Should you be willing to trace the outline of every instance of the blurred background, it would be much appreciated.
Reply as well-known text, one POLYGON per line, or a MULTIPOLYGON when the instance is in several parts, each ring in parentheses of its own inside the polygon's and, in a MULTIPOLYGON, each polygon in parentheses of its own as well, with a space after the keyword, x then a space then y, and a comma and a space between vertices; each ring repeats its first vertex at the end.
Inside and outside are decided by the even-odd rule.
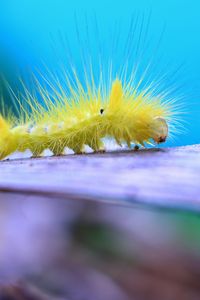
MULTIPOLYGON (((174 140, 165 145, 185 145, 199 142, 200 121, 199 116, 200 110, 199 73, 200 59, 199 55, 200 47, 199 31, 200 25, 199 11, 200 5, 198 0, 190 2, 185 0, 170 0, 165 2, 157 0, 145 0, 135 1, 127 0, 114 2, 110 1, 92 1, 38 0, 1 0, 0 21, 0 56, 1 72, 16 93, 21 89, 18 80, 19 76, 29 79, 32 73, 39 69, 42 73, 46 72, 44 65, 51 70, 60 68, 59 62, 63 61, 66 69, 70 66, 66 62, 74 62, 82 80, 80 48, 83 48, 83 52, 92 56, 94 69, 97 69, 99 52, 101 53, 103 68, 108 68, 108 59, 112 57, 114 65, 117 71, 124 64, 128 54, 123 52, 126 46, 131 53, 136 48, 126 44, 126 39, 130 30, 131 18, 136 19, 139 14, 138 28, 135 35, 139 39, 135 42, 136 46, 140 37, 140 24, 145 23, 143 37, 140 41, 139 52, 145 52, 141 59, 133 55, 129 63, 130 73, 134 62, 137 58, 142 66, 152 58, 154 67, 150 72, 149 77, 155 78, 161 76, 164 72, 169 71, 169 76, 163 83, 165 87, 170 87, 175 84, 177 88, 173 95, 177 97, 184 95, 184 102, 187 112, 184 116, 186 131, 174 140), (153 52, 153 46, 159 43, 159 51, 153 52), (181 64, 181 70, 175 74, 181 64), (174 75, 172 84, 169 80, 174 75), (147 39, 149 44, 145 44, 147 39)), ((1 81, 1 86, 5 101, 10 107, 12 102, 1 81)))

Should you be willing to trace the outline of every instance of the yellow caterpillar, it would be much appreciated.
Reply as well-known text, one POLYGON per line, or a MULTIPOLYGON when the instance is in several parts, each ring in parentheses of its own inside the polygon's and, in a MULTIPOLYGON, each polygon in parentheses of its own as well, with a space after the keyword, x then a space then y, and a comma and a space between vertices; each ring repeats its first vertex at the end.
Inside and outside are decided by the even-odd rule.
POLYGON ((160 97, 151 96, 150 92, 145 90, 140 92, 129 83, 125 84, 118 78, 114 80, 108 93, 102 92, 102 88, 96 88, 92 85, 88 85, 85 90, 78 80, 78 88, 74 89, 70 87, 70 96, 67 96, 61 87, 60 92, 55 91, 56 97, 52 101, 50 93, 47 89, 43 89, 38 85, 38 89, 45 103, 43 107, 34 97, 28 96, 27 101, 33 111, 29 114, 21 105, 21 117, 18 122, 10 121, 4 117, 0 116, 0 160, 16 151, 23 151, 30 149, 34 157, 40 156, 45 149, 50 149, 54 155, 62 155, 66 146, 71 149, 76 153, 82 153, 86 144, 96 152, 105 150, 102 138, 107 137, 113 137, 119 145, 126 143, 130 148, 132 143, 136 145, 143 145, 153 141, 157 143, 165 142, 168 136, 168 131, 173 123, 173 118, 175 111, 174 101, 165 100, 160 97))

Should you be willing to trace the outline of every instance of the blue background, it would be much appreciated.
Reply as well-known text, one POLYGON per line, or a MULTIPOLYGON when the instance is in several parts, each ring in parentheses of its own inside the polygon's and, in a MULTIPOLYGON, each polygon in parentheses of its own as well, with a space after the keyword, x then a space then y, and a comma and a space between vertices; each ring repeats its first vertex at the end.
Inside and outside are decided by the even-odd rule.
MULTIPOLYGON (((165 61, 168 62, 169 69, 184 62, 184 71, 181 71, 177 80, 184 83, 181 91, 186 97, 185 103, 187 107, 187 114, 184 115, 186 131, 174 140, 168 142, 168 145, 180 145, 191 144, 200 142, 200 91, 199 87, 200 77, 200 38, 199 34, 200 26, 200 1, 180 1, 176 0, 160 1, 156 0, 148 1, 130 1, 126 0, 120 1, 91 1, 37 0, 0 0, 0 55, 1 71, 9 81, 11 85, 16 83, 18 74, 26 73, 41 65, 41 60, 45 60, 46 65, 56 65, 57 61, 50 46, 50 42, 53 35, 53 40, 61 32, 65 32, 69 38, 74 59, 79 64, 77 44, 74 43, 75 38, 74 21, 76 14, 80 32, 86 30, 82 28, 81 19, 87 16, 89 26, 93 26, 93 17, 96 16, 100 30, 102 40, 104 40, 104 36, 108 36, 108 28, 111 30, 116 27, 116 23, 121 27, 122 39, 123 41, 123 31, 126 35, 131 17, 135 12, 148 15, 151 10, 151 23, 149 37, 153 36, 158 37, 162 30, 163 26, 166 26, 160 47, 165 61)), ((54 42, 55 48, 62 47, 54 42)), ((120 63, 120 57, 118 57, 118 63, 120 63)))

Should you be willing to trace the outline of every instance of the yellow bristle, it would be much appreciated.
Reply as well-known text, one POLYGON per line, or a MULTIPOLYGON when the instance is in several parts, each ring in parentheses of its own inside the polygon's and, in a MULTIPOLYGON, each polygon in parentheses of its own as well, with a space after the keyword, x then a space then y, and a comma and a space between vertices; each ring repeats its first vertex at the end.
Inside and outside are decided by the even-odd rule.
POLYGON ((16 126, 11 126, 6 122, 4 118, 0 117, 0 159, 5 157, 16 150, 21 151, 28 149, 32 150, 33 156, 40 156, 44 150, 48 148, 56 155, 63 154, 65 147, 71 148, 75 153, 81 153, 84 149, 84 145, 87 145, 95 151, 101 151, 105 149, 101 138, 110 137, 114 138, 119 145, 125 143, 130 147, 132 143, 142 145, 146 143, 150 144, 152 139, 158 143, 166 140, 168 132, 168 120, 173 117, 173 102, 171 106, 169 101, 154 97, 144 92, 138 92, 137 88, 132 87, 128 84, 123 86, 122 81, 118 78, 113 81, 110 92, 106 95, 102 94, 101 90, 94 87, 94 82, 91 86, 87 84, 87 90, 85 90, 77 78, 78 84, 77 90, 70 87, 70 95, 69 97, 59 83, 59 89, 52 85, 54 96, 37 82, 37 88, 46 107, 45 109, 26 89, 26 103, 32 112, 30 114, 21 103, 23 117, 19 117, 19 124, 16 126))

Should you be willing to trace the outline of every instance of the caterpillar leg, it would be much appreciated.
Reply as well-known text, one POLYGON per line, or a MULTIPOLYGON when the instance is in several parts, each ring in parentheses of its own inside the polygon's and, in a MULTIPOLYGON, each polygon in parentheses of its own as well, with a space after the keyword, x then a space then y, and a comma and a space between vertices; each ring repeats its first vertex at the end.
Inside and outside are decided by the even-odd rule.
POLYGON ((140 147, 138 146, 140 145, 135 145, 134 147, 134 151, 138 151, 140 147))
POLYGON ((36 152, 32 152, 32 154, 31 158, 43 157, 42 156, 42 152, 34 151, 36 152))
POLYGON ((122 143, 121 143, 119 138, 116 136, 114 136, 114 138, 118 146, 119 145, 121 147, 122 147, 122 143))
POLYGON ((84 150, 84 145, 78 145, 74 147, 71 147, 71 148, 74 152, 76 154, 84 154, 85 153, 84 150))
POLYGON ((32 156, 30 157, 34 158, 38 157, 42 157, 42 154, 45 149, 46 149, 45 145, 41 144, 42 145, 34 145, 36 146, 32 145, 30 148, 31 152, 32 152, 32 156))
POLYGON ((50 146, 49 145, 49 150, 51 150, 52 151, 54 156, 59 156, 64 155, 64 148, 66 148, 62 145, 57 145, 56 147, 50 146))
POLYGON ((129 149, 131 149, 131 138, 129 134, 127 134, 129 133, 125 134, 124 139, 125 137, 125 141, 129 149))
POLYGON ((9 154, 2 152, 0 152, 0 160, 4 159, 8 154, 9 156, 9 154))
POLYGON ((105 152, 105 149, 104 144, 101 140, 97 138, 98 139, 94 139, 88 142, 87 145, 95 151, 93 152, 105 152))
POLYGON ((62 150, 57 151, 53 150, 55 151, 51 151, 53 152, 53 156, 60 156, 64 155, 64 147, 62 150))

